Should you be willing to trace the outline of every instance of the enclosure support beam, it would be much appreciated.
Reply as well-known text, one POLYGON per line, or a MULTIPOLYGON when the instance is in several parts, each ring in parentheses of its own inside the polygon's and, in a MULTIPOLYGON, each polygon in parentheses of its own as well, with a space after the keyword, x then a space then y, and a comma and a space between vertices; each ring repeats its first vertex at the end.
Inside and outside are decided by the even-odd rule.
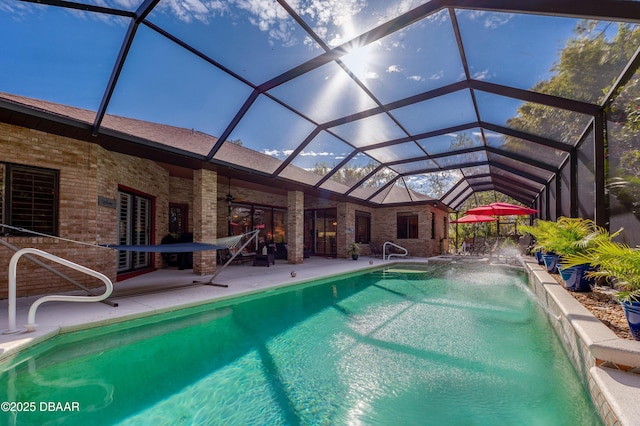
POLYGON ((578 166, 578 156, 577 149, 573 148, 570 154, 570 170, 569 174, 570 182, 570 217, 578 217, 578 178, 577 174, 578 166))
POLYGON ((594 199, 595 206, 594 211, 594 220, 597 225, 608 229, 608 219, 606 213, 606 193, 605 189, 606 171, 606 124, 605 115, 603 111, 596 115, 594 121, 594 199))

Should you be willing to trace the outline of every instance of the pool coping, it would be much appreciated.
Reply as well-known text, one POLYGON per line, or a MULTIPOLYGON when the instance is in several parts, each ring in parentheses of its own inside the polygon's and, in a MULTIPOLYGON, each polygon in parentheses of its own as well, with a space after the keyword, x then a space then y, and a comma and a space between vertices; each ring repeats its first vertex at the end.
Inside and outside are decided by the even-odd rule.
POLYGON ((522 263, 528 275, 529 288, 534 292, 545 309, 548 317, 572 362, 581 380, 589 392, 592 400, 602 419, 606 425, 630 425, 637 424, 637 420, 640 416, 640 405, 636 403, 640 398, 640 342, 619 337, 570 294, 533 258, 523 258, 522 263))

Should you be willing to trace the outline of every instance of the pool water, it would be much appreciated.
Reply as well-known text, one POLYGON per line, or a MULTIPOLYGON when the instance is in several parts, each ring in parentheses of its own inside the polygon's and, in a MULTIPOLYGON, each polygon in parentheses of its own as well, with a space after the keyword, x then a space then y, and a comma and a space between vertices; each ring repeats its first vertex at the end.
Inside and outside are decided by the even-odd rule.
POLYGON ((267 292, 201 307, 180 318, 177 313, 64 335, 30 349, 2 368, 0 401, 36 402, 35 412, 2 412, 1 424, 181 425, 582 425, 602 424, 543 313, 527 291, 523 275, 493 269, 463 270, 437 268, 427 270, 403 266, 267 292), (78 410, 52 411, 47 403, 77 403, 78 410))

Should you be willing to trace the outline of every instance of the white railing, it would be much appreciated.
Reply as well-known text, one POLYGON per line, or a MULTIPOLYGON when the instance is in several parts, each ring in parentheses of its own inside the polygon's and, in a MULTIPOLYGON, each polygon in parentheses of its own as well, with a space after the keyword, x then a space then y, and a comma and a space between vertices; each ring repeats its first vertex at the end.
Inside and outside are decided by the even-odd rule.
POLYGON ((382 256, 383 260, 388 260, 393 256, 400 257, 404 257, 408 255, 408 251, 407 249, 392 242, 388 241, 386 241, 383 245, 382 252, 382 256), (387 247, 389 246, 394 247, 398 249, 403 251, 403 253, 392 253, 386 254, 387 252, 387 247))
POLYGON ((106 288, 104 293, 100 295, 92 296, 51 295, 42 297, 36 300, 31 306, 28 313, 28 322, 26 326, 27 331, 33 331, 38 326, 35 322, 35 317, 37 309, 43 303, 54 301, 85 302, 99 302, 110 296, 113 290, 113 286, 111 280, 103 274, 41 250, 33 248, 24 248, 17 251, 10 260, 8 276, 8 316, 9 330, 5 331, 4 334, 21 331, 16 329, 16 285, 17 265, 20 257, 26 254, 33 254, 76 270, 97 278, 104 282, 106 288))

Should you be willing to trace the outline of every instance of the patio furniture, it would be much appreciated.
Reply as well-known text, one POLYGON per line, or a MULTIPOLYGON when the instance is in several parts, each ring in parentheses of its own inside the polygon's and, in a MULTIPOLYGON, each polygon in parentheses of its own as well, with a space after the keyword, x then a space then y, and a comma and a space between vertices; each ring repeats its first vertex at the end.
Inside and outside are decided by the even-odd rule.
POLYGON ((275 255, 274 251, 272 247, 267 247, 267 254, 255 254, 253 258, 253 266, 265 266, 269 267, 270 265, 275 264, 275 255))
POLYGON ((276 264, 275 252, 275 248, 272 243, 267 245, 263 246, 259 253, 256 253, 253 257, 253 266, 264 266, 268 267, 276 264))
POLYGON ((288 258, 287 245, 286 243, 275 243, 274 258, 277 259, 282 259, 287 260, 288 258))

